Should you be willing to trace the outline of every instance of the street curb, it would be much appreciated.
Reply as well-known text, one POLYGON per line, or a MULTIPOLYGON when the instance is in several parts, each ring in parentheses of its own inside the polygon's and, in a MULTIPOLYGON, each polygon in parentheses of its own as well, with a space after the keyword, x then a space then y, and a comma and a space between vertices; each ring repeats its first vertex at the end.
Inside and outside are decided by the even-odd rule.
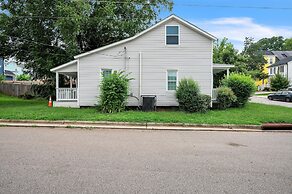
POLYGON ((191 124, 169 123, 143 123, 121 122, 97 121, 75 121, 61 120, 57 121, 39 120, 14 120, 0 119, 0 126, 27 127, 43 127, 66 128, 80 128, 103 129, 127 129, 150 130, 162 130, 185 131, 240 131, 257 132, 262 131, 261 126, 253 125, 234 125, 228 124, 222 125, 200 124, 191 124))

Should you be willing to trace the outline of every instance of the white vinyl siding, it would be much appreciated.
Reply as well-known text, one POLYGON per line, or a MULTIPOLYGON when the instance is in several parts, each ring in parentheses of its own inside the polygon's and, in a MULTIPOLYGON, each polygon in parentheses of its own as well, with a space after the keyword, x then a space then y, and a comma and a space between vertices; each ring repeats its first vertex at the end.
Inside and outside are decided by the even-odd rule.
POLYGON ((167 73, 167 90, 170 91, 172 90, 176 90, 177 86, 177 70, 168 70, 167 73))
MULTIPOLYGON (((164 24, 148 32, 136 39, 126 43, 80 58, 80 68, 79 66, 80 82, 79 94, 80 96, 80 106, 95 106, 98 102, 98 97, 100 93, 100 77, 102 69, 112 69, 112 71, 121 71, 126 69, 126 73, 129 73, 129 77, 133 78, 130 82, 130 93, 139 99, 141 95, 157 95, 157 106, 179 106, 173 91, 167 91, 167 70, 178 70, 177 82, 183 78, 191 78, 197 81, 203 94, 211 95, 212 89, 212 40, 207 38, 175 20, 170 20, 164 24), (165 45, 165 26, 179 26, 180 39, 179 46, 165 45), (140 77, 139 76, 141 70, 141 84, 139 83, 140 77), (121 55, 125 50, 126 46, 126 53, 121 55), (139 52, 142 54, 141 61, 139 52)), ((140 102, 136 98, 128 97, 128 106, 137 106, 140 102)))
POLYGON ((179 45, 179 38, 180 40, 179 33, 179 26, 166 26, 166 33, 165 31, 166 36, 165 41, 166 39, 166 45, 179 45))

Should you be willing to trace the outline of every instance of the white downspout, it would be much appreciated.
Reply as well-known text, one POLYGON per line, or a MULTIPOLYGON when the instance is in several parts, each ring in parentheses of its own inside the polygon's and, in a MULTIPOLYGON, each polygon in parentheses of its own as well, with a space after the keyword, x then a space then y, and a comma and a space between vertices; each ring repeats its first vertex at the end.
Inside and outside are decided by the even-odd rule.
POLYGON ((142 52, 139 52, 139 100, 142 94, 142 52))

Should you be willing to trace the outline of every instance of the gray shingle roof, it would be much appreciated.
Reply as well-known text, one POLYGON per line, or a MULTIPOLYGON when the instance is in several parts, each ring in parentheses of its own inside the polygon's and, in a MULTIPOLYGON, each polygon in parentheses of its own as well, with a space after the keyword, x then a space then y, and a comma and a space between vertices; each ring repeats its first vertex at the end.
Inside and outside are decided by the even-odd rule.
POLYGON ((268 55, 273 55, 279 60, 286 59, 284 58, 288 57, 292 56, 292 51, 266 51, 265 54, 268 55))
POLYGON ((288 56, 290 57, 282 58, 284 59, 280 60, 277 62, 269 66, 270 67, 278 66, 284 64, 288 63, 288 62, 292 61, 292 56, 288 56))

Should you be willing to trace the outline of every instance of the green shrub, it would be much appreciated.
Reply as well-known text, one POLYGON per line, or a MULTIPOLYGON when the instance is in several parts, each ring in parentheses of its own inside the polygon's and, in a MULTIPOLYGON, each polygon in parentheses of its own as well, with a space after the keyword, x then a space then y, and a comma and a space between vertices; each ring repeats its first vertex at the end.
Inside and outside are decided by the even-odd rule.
POLYGON ((224 86, 229 87, 234 93, 237 99, 235 103, 233 105, 237 107, 243 106, 247 103, 248 99, 256 90, 255 81, 249 76, 243 74, 231 73, 229 77, 222 80, 223 87, 224 86))
POLYGON ((179 85, 176 91, 176 97, 178 101, 180 109, 181 109, 187 112, 206 112, 208 109, 210 105, 211 101, 211 97, 209 96, 200 94, 198 83, 191 79, 182 79, 179 83, 179 85))
POLYGON ((127 97, 128 97, 129 84, 130 78, 129 80, 128 75, 125 75, 123 71, 121 72, 114 71, 112 74, 104 78, 103 79, 100 86, 100 90, 101 92, 99 102, 100 107, 99 107, 102 112, 109 113, 120 112, 124 110, 125 110, 127 97))
POLYGON ((207 112, 210 107, 211 103, 211 96, 203 94, 200 94, 199 96, 198 111, 201 112, 207 112))
POLYGON ((4 81, 5 80, 5 76, 4 75, 0 75, 0 83, 4 81))
POLYGON ((279 90, 288 88, 289 84, 289 82, 288 78, 285 77, 280 74, 276 74, 276 75, 272 77, 270 81, 271 89, 277 91, 279 90))
POLYGON ((31 76, 28 74, 21 74, 23 75, 19 75, 15 78, 19 81, 27 81, 31 80, 31 76))
POLYGON ((218 90, 217 99, 216 99, 218 103, 218 108, 220 109, 224 109, 228 108, 234 103, 235 103, 237 98, 236 97, 234 94, 234 93, 230 88, 226 87, 222 87, 218 88, 218 90))

